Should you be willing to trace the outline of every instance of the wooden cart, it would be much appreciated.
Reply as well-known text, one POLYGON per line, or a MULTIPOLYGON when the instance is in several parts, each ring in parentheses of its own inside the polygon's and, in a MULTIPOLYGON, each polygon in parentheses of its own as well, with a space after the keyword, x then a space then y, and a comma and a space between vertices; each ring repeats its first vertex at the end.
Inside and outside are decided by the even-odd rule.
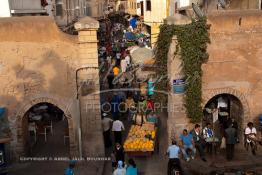
POLYGON ((152 155, 154 151, 126 151, 127 155, 130 157, 147 157, 152 155))
POLYGON ((153 155, 155 151, 158 152, 158 135, 157 133, 158 129, 156 126, 155 130, 156 134, 154 140, 153 139, 154 143, 154 149, 150 150, 125 150, 126 154, 130 157, 147 157, 153 155))

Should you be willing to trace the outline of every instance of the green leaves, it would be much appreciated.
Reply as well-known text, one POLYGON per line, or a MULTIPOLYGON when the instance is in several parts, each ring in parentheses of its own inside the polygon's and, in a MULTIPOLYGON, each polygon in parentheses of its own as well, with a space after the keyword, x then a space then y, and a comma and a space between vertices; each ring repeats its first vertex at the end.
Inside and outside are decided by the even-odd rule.
MULTIPOLYGON (((157 70, 157 75, 162 75, 167 74, 167 57, 172 38, 175 34, 177 37, 178 43, 175 55, 180 54, 181 58, 183 62, 183 72, 185 73, 186 83, 186 99, 185 97, 187 113, 188 117, 190 117, 192 122, 196 123, 202 120, 202 110, 201 106, 202 94, 202 74, 201 65, 208 61, 207 45, 210 41, 208 31, 210 27, 206 22, 206 17, 198 20, 193 20, 191 24, 183 25, 162 25, 160 29, 160 33, 158 36, 156 55, 156 60, 155 64, 162 68, 157 70)), ((168 80, 159 82, 156 86, 156 89, 159 90, 166 91, 166 85, 168 80)))

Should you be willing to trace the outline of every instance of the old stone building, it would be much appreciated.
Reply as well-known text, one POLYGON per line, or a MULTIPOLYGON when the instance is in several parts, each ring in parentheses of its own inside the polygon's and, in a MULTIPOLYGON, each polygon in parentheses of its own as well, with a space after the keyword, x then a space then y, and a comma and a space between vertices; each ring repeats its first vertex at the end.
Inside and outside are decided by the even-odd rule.
MULTIPOLYGON (((207 63, 202 65, 203 75, 203 80, 202 89, 203 99, 202 103, 203 109, 220 96, 227 96, 229 99, 230 117, 235 118, 239 125, 239 132, 242 133, 248 122, 253 122, 258 125, 258 117, 262 112, 261 103, 261 91, 262 87, 261 80, 261 58, 262 50, 260 46, 262 41, 261 36, 262 29, 261 25, 262 13, 259 11, 225 11, 223 12, 213 12, 208 15, 208 23, 211 24, 210 33, 211 42, 208 47, 209 59, 207 63)), ((170 104, 174 107, 172 112, 169 113, 168 126, 169 124, 169 137, 180 134, 184 128, 192 128, 192 124, 187 117, 183 103, 184 94, 176 94, 170 93, 169 99, 170 104)), ((182 63, 177 56, 174 60, 173 55, 176 43, 176 37, 174 37, 172 43, 169 54, 169 76, 172 84, 173 80, 182 78, 180 72, 182 68, 178 66, 182 63)), ((191 22, 186 17, 182 17, 177 19, 183 24, 191 22)))
MULTIPOLYGON (((61 32, 57 27, 54 21, 48 17, 14 17, 10 18, 0 18, 0 78, 1 82, 0 89, 0 106, 7 109, 6 115, 8 119, 11 131, 11 140, 10 147, 13 159, 27 154, 26 150, 27 148, 25 135, 28 131, 28 118, 27 113, 31 108, 40 103, 44 103, 51 104, 63 111, 65 119, 68 123, 70 155, 75 156, 81 155, 85 156, 94 154, 101 157, 104 153, 102 138, 100 112, 99 79, 98 74, 97 38, 96 34, 99 26, 98 22, 88 17, 83 19, 75 24, 75 27, 78 31, 78 36, 70 36, 61 32), (82 88, 89 89, 84 94, 82 88)), ((52 136, 47 135, 47 140, 52 136)), ((61 138, 56 139, 63 139, 63 134, 61 138)))

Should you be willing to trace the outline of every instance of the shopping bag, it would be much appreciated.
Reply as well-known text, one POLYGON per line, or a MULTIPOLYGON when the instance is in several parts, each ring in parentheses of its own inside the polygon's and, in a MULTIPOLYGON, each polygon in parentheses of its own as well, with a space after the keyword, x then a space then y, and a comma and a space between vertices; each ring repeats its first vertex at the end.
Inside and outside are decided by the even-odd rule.
POLYGON ((220 149, 221 148, 222 149, 226 148, 226 140, 224 136, 221 141, 220 149))

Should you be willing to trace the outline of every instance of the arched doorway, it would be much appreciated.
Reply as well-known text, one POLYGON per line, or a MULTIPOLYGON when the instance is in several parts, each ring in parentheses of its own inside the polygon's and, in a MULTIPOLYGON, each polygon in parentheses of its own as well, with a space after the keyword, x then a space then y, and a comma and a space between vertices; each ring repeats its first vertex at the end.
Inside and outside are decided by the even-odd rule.
POLYGON ((218 94, 209 99, 205 105, 203 111, 203 117, 202 124, 204 128, 208 123, 210 123, 214 131, 215 136, 221 139, 223 135, 224 130, 231 124, 233 123, 233 127, 236 127, 238 132, 238 138, 241 138, 242 138, 244 111, 243 105, 239 98, 231 94, 225 93, 221 93, 223 94, 218 94))
POLYGON ((65 157, 69 156, 69 130, 68 121, 63 111, 59 108, 51 103, 42 102, 34 105, 30 108, 27 111, 24 115, 22 119, 22 127, 23 143, 24 151, 26 155, 41 157, 46 157, 61 156, 65 157))

